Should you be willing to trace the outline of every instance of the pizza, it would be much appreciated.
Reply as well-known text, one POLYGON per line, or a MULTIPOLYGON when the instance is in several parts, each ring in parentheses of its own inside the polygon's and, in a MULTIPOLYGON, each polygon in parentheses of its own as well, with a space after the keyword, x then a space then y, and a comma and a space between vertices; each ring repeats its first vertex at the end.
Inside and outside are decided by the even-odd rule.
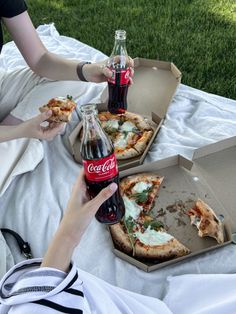
POLYGON ((146 148, 153 134, 153 130, 149 123, 141 116, 135 113, 127 112, 120 114, 112 114, 109 112, 101 112, 97 114, 101 124, 101 125, 104 130, 108 135, 112 142, 114 146, 116 158, 119 160, 126 159, 138 156, 142 154, 146 148))
POLYGON ((150 173, 143 173, 126 177, 120 181, 120 191, 124 201, 125 207, 125 217, 118 223, 110 226, 110 232, 114 243, 120 250, 139 259, 154 260, 167 260, 175 257, 179 257, 190 253, 190 250, 181 243, 172 235, 165 230, 163 223, 151 217, 150 212, 152 209, 160 188, 162 182, 164 178, 156 174, 150 173))
POLYGON ((49 100, 48 103, 39 108, 40 112, 44 112, 50 110, 52 111, 52 115, 50 117, 47 121, 50 122, 55 122, 57 123, 62 122, 66 122, 70 121, 72 113, 76 106, 76 103, 73 101, 71 96, 66 96, 68 97, 56 97, 49 100))
POLYGON ((199 198, 195 203, 195 205, 188 212, 188 214, 190 218, 191 224, 196 226, 198 230, 198 236, 203 237, 207 236, 215 238, 218 243, 220 244, 224 242, 224 236, 223 225, 215 213, 212 208, 199 198))

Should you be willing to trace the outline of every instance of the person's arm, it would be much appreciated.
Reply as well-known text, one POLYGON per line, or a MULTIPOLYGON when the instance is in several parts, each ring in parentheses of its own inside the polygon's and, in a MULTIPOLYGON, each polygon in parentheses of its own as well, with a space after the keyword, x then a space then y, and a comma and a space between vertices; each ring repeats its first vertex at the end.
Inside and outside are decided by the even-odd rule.
POLYGON ((24 261, 13 267, 2 279, 0 285, 0 309, 7 313, 10 309, 15 313, 54 313, 58 311, 66 312, 83 311, 85 307, 84 300, 83 286, 78 274, 75 263, 71 263, 71 260, 74 248, 79 244, 84 232, 90 223, 101 204, 109 198, 117 190, 117 185, 113 183, 104 189, 92 200, 88 200, 84 178, 84 173, 82 170, 75 184, 64 215, 60 224, 42 261, 38 259, 24 261), (5 289, 11 284, 11 288, 5 289))
MULTIPOLYGON (((4 23, 25 60, 31 69, 40 76, 55 80, 79 80, 77 73, 77 68, 79 61, 70 60, 59 56, 48 51, 40 39, 37 33, 27 12, 26 11, 12 18, 3 18, 4 23)), ((107 80, 107 77, 111 76, 111 72, 108 68, 104 67, 105 61, 100 63, 88 64, 83 65, 83 74, 87 81, 99 83, 107 80)))
POLYGON ((41 124, 45 121, 50 117, 52 113, 51 111, 47 111, 33 118, 19 124, 15 125, 0 125, 0 143, 19 138, 33 138, 49 140, 53 139, 54 137, 62 131, 63 127, 63 123, 52 124, 44 128, 41 124))
POLYGON ((101 204, 109 198, 116 190, 118 186, 114 183, 110 184, 107 188, 103 189, 96 197, 89 201, 88 200, 84 178, 84 172, 81 171, 72 192, 66 211, 57 231, 43 259, 41 267, 48 267, 55 268, 59 270, 67 272, 70 264, 72 255, 75 248, 79 243, 84 233, 101 204))

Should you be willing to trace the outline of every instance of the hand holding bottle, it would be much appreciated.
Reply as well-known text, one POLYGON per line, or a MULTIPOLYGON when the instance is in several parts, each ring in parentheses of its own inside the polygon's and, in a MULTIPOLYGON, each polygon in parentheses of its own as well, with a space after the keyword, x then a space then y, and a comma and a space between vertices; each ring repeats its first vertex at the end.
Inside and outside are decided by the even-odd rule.
MULTIPOLYGON (((112 77, 112 70, 110 69, 109 62, 109 58, 105 60, 97 63, 85 64, 83 67, 83 74, 85 77, 87 81, 96 83, 105 82, 112 77)), ((128 57, 127 58, 127 64, 129 65, 130 69, 130 79, 129 83, 132 84, 132 78, 134 71, 133 72, 134 63, 132 58, 128 57)))
POLYGON ((92 220, 99 207, 117 191, 117 184, 112 183, 105 188, 101 190, 99 194, 94 199, 90 200, 87 194, 87 190, 83 171, 82 169, 73 188, 68 204, 61 222, 48 249, 42 262, 41 267, 52 267, 66 272, 68 271, 73 252, 75 248, 79 243, 85 231, 92 220))
MULTIPOLYGON (((119 178, 118 168, 113 146, 110 140, 101 127, 101 126, 96 117, 97 112, 95 105, 83 105, 81 109, 83 117, 83 136, 81 146, 81 154, 83 162, 87 187, 88 192, 91 198, 94 198, 100 191, 113 182, 115 182, 118 186, 119 178)), ((119 222, 123 216, 125 211, 124 203, 118 188, 114 195, 101 205, 95 216, 99 222, 107 224, 113 224, 119 222)))
POLYGON ((108 110, 112 113, 117 114, 125 112, 127 109, 127 96, 128 90, 133 72, 131 68, 131 60, 127 53, 126 46, 126 32, 123 30, 117 30, 115 33, 115 42, 112 53, 108 61, 107 66, 112 71, 112 76, 108 80, 108 87, 109 95, 108 106, 108 110))

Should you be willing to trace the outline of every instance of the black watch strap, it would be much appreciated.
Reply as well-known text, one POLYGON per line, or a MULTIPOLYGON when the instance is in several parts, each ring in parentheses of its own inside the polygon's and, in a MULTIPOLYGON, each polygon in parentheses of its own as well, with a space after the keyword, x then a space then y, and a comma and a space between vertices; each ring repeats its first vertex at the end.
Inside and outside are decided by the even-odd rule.
POLYGON ((83 66, 86 64, 91 64, 91 62, 87 62, 83 61, 84 62, 80 62, 77 66, 77 74, 80 80, 84 82, 88 82, 84 76, 83 71, 83 66))
POLYGON ((29 243, 24 241, 20 235, 14 231, 10 229, 5 228, 1 228, 0 231, 3 233, 8 233, 12 235, 16 240, 20 249, 21 253, 28 259, 31 259, 32 257, 31 249, 29 243))

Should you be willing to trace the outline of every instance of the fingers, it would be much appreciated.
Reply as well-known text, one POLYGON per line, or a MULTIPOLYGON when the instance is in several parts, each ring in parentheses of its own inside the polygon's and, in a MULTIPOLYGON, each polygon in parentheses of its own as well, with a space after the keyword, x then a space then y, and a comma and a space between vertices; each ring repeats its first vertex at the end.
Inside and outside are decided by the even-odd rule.
MULTIPOLYGON (((111 78, 112 76, 112 72, 109 67, 112 65, 110 64, 109 63, 109 59, 105 61, 100 65, 100 67, 101 71, 103 75, 107 78, 111 78)), ((133 80, 131 78, 134 74, 134 68, 133 70, 134 64, 134 62, 132 58, 128 56, 124 59, 124 63, 130 67, 130 84, 133 84, 133 80)), ((117 63, 121 61, 121 57, 120 56, 116 56, 112 59, 113 63, 117 63)))
POLYGON ((130 67, 130 77, 133 77, 134 73, 134 71, 133 67, 130 67))
POLYGON ((134 61, 129 55, 128 58, 128 63, 131 68, 135 67, 134 66, 134 61))
POLYGON ((87 193, 87 189, 85 181, 84 170, 82 169, 79 174, 75 183, 73 187, 71 196, 71 200, 76 200, 76 203, 79 204, 78 207, 83 206, 87 201, 88 203, 89 198, 87 193), (78 202, 80 203, 77 203, 78 202))
POLYGON ((43 139, 50 140, 52 140, 54 137, 62 132, 64 127, 64 123, 57 123, 56 125, 52 127, 50 124, 50 126, 45 128, 44 127, 40 127, 42 128, 43 135, 43 139))
POLYGON ((52 111, 50 110, 48 110, 38 115, 35 119, 40 123, 44 122, 45 121, 52 115, 52 111))
POLYGON ((77 178, 74 188, 76 190, 76 194, 78 192, 80 193, 81 191, 85 193, 86 193, 87 187, 86 188, 85 178, 84 169, 81 169, 81 170, 78 177, 77 178))
POLYGON ((97 210, 107 199, 108 199, 114 194, 118 187, 117 184, 113 182, 107 187, 100 191, 100 192, 95 198, 91 200, 92 206, 96 207, 97 210))
POLYGON ((124 65, 123 66, 127 65, 131 67, 134 67, 134 63, 133 59, 129 56, 125 56, 121 55, 123 56, 116 55, 118 56, 114 56, 112 59, 108 60, 108 66, 114 64, 120 63, 124 65))
POLYGON ((102 70, 102 74, 103 73, 105 77, 110 78, 112 77, 112 72, 107 66, 103 65, 101 66, 102 70))

